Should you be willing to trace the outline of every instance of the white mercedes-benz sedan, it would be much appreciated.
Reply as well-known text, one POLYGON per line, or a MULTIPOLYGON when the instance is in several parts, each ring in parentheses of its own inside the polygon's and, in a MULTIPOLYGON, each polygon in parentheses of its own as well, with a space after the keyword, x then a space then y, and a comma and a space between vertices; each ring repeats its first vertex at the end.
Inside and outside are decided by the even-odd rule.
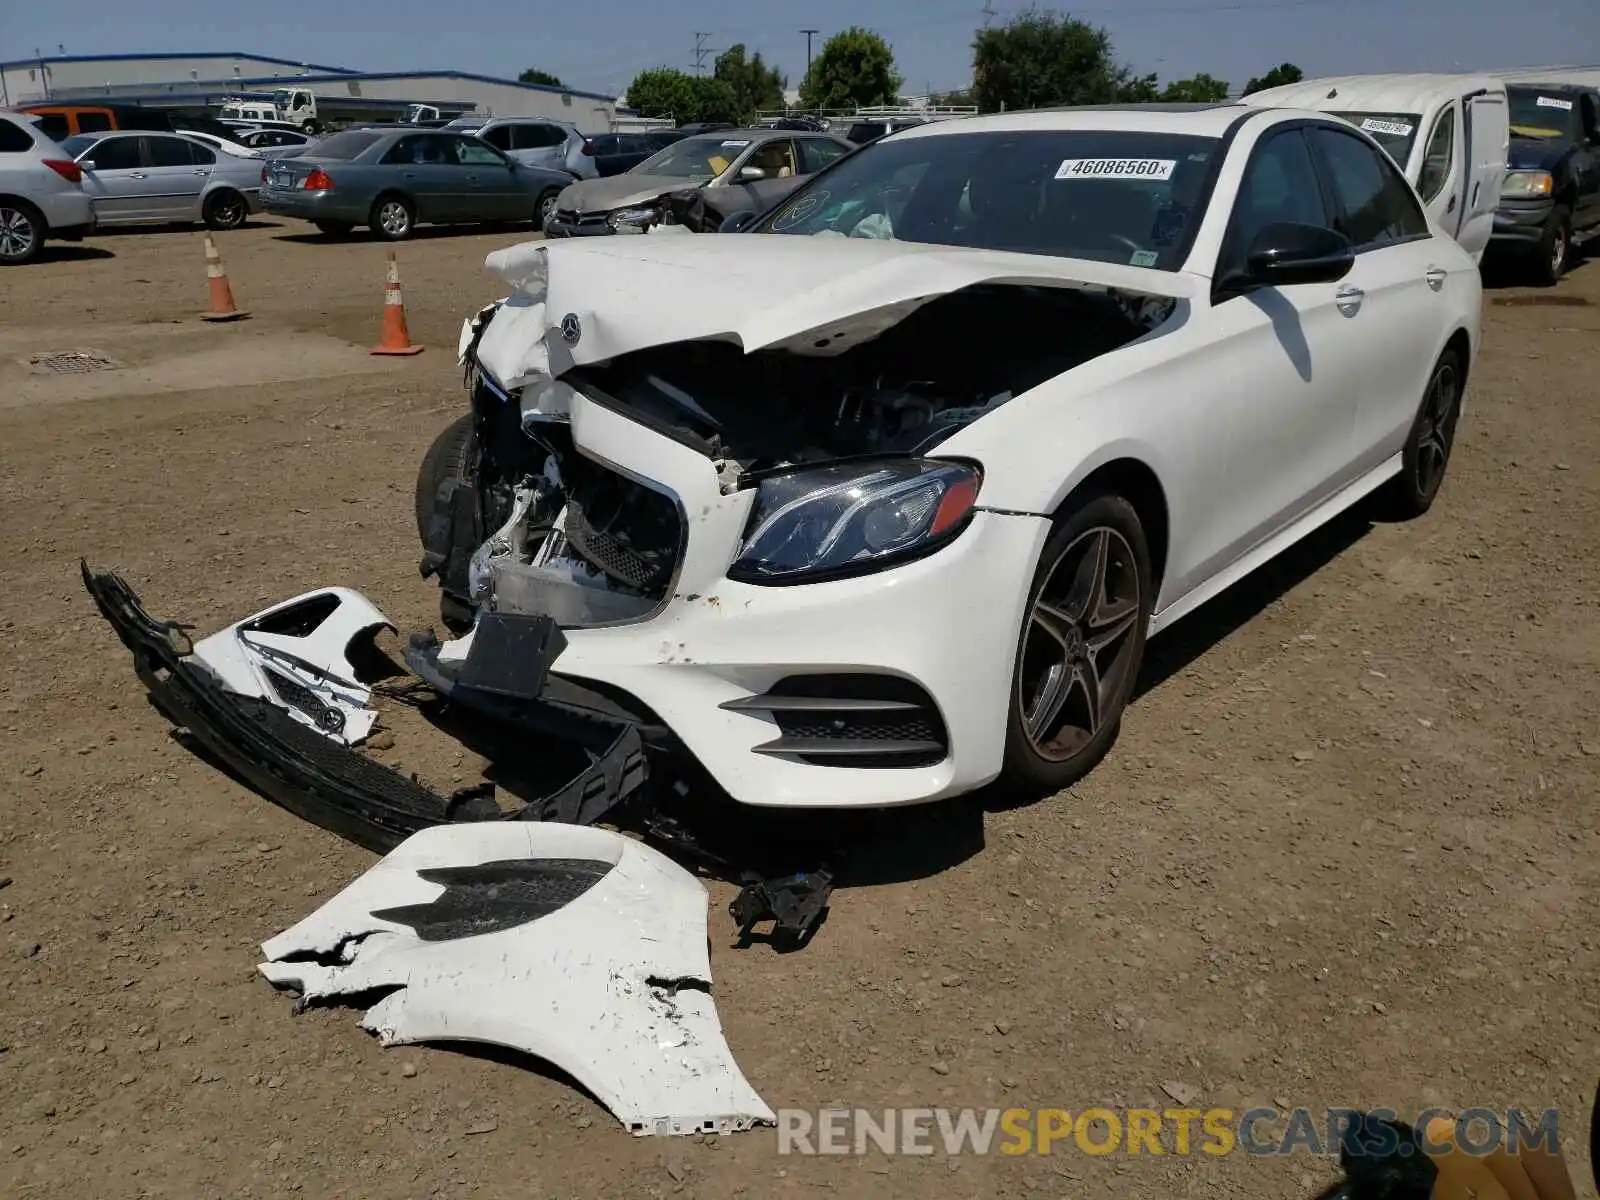
POLYGON ((519 246, 489 256, 511 293, 467 322, 460 345, 473 407, 428 452, 416 493, 424 572, 439 575, 459 638, 414 638, 407 662, 466 707, 577 710, 658 730, 742 803, 772 806, 886 805, 930 801, 995 782, 1040 795, 1073 782, 1108 749, 1134 686, 1146 640, 1360 500, 1411 516, 1428 510, 1444 477, 1479 336, 1481 285, 1473 259, 1429 222, 1415 192, 1379 145, 1347 123, 1310 111, 1158 106, 1045 111, 928 123, 874 143, 827 167, 773 210, 715 236, 665 228, 646 235, 519 246))

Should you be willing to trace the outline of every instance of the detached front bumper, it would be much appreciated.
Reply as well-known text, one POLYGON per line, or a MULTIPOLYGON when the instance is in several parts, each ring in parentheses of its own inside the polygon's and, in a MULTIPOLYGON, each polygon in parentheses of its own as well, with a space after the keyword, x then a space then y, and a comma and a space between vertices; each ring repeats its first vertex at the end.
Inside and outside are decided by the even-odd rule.
POLYGON ((1555 201, 1551 198, 1521 201, 1502 201, 1495 213, 1490 245, 1499 249, 1534 249, 1544 236, 1545 227, 1555 207, 1555 201))

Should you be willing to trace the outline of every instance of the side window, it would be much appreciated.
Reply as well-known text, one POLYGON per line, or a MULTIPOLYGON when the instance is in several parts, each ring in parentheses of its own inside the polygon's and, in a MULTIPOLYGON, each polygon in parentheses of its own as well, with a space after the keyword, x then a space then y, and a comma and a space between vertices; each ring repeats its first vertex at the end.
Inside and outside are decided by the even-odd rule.
POLYGON ((1216 275, 1219 280, 1243 268, 1251 245, 1264 228, 1282 222, 1332 227, 1321 192, 1313 161, 1303 133, 1297 128, 1270 134, 1253 149, 1236 197, 1216 275))
POLYGON ((793 143, 787 139, 775 139, 758 146, 745 165, 758 167, 764 170, 767 178, 789 178, 795 174, 795 159, 793 143))
POLYGON ((504 125, 491 128, 480 135, 481 139, 491 145, 502 150, 507 150, 511 148, 511 139, 513 127, 504 125))
POLYGON ((595 155, 610 155, 624 152, 621 135, 607 134, 596 136, 590 140, 595 155))
POLYGON ((796 140, 801 160, 801 174, 811 174, 817 172, 846 154, 846 148, 826 138, 807 138, 796 140))
POLYGON ((506 159, 493 147, 474 137, 459 137, 448 139, 453 144, 455 159, 461 166, 489 166, 506 167, 506 159))
POLYGON ((0 153, 19 153, 31 150, 34 144, 33 137, 26 130, 11 122, 0 118, 0 153))
POLYGON ((197 165, 207 165, 214 164, 216 160, 216 153, 210 147, 191 143, 189 149, 193 162, 197 165))
POLYGON ((85 159, 94 162, 96 171, 126 170, 137 169, 142 165, 139 146, 140 138, 128 136, 104 138, 98 141, 84 155, 85 159))
POLYGON ((543 123, 526 123, 515 127, 514 148, 520 150, 544 149, 562 145, 566 140, 565 131, 556 126, 543 123))
POLYGON ((148 140, 150 165, 155 168, 192 166, 195 162, 194 150, 199 149, 185 139, 174 137, 151 136, 148 140))
POLYGON ((83 111, 78 114, 78 133, 84 133, 106 131, 113 128, 109 114, 101 112, 83 111))
POLYGON ((413 163, 418 160, 416 156, 422 139, 418 136, 408 136, 397 141, 382 157, 382 163, 388 165, 413 163))
POLYGON ((1417 185, 1417 189, 1425 203, 1429 203, 1439 194, 1450 179, 1456 127, 1456 120, 1454 107, 1444 109, 1437 119, 1427 143, 1417 185))
POLYGON ((1358 251, 1373 249, 1427 234, 1426 218, 1408 184, 1388 156, 1354 134, 1318 125, 1311 134, 1323 159, 1339 212, 1335 215, 1334 228, 1351 239, 1358 251))

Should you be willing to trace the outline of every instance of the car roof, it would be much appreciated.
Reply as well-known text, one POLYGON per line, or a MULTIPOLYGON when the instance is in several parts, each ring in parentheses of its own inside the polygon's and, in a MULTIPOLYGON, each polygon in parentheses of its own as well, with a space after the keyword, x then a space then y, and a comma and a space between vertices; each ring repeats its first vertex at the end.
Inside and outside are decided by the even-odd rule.
POLYGON ((1253 115, 1251 110, 1236 104, 1149 104, 1084 106, 949 118, 916 124, 894 133, 896 141, 956 134, 1034 131, 1138 131, 1220 138, 1243 116, 1253 115))
POLYGON ((1287 107, 1320 110, 1375 111, 1423 113, 1441 98, 1478 90, 1500 91, 1504 82, 1486 75, 1412 73, 1339 76, 1303 81, 1250 94, 1239 101, 1241 105, 1253 107, 1287 107))

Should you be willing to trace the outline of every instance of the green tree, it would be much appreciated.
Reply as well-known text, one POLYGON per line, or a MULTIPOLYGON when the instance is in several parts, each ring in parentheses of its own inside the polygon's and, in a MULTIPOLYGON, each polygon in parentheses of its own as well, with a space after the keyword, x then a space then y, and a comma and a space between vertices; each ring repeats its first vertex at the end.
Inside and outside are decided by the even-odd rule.
POLYGON ((1228 98, 1229 86, 1227 81, 1214 78, 1206 73, 1200 73, 1190 78, 1169 83, 1160 95, 1160 100, 1166 102, 1207 103, 1224 101, 1228 98))
POLYGON ((847 109, 864 105, 893 104, 897 99, 904 78, 896 71, 892 50, 880 35, 860 27, 853 26, 828 39, 813 62, 800 88, 800 102, 808 109, 847 109))
POLYGON ((518 77, 518 81, 522 83, 557 87, 564 86, 560 78, 555 75, 537 68, 530 68, 521 72, 518 77))
POLYGON ((785 77, 775 68, 768 67, 759 51, 747 58, 744 44, 735 44, 716 58, 713 77, 724 82, 732 89, 739 120, 751 121, 759 111, 781 109, 784 104, 785 77))
POLYGON ((1261 77, 1252 77, 1243 88, 1243 95, 1248 95, 1254 92, 1299 82, 1304 78, 1304 73, 1297 65, 1286 62, 1268 71, 1261 77))
POLYGON ((1117 101, 1123 103, 1151 103, 1162 99, 1156 74, 1151 73, 1147 75, 1127 78, 1118 88, 1117 101))
POLYGON ((664 67, 641 71, 629 86, 624 103, 645 117, 671 117, 681 124, 700 121, 734 121, 738 119, 737 104, 733 90, 725 80, 707 76, 694 76, 677 69, 664 67))
POLYGON ((973 42, 974 91, 981 109, 991 111, 1116 102, 1129 99, 1154 98, 1154 77, 1137 79, 1114 59, 1110 37, 1106 30, 1052 11, 1030 8, 1013 17, 1007 24, 978 31, 973 42))

